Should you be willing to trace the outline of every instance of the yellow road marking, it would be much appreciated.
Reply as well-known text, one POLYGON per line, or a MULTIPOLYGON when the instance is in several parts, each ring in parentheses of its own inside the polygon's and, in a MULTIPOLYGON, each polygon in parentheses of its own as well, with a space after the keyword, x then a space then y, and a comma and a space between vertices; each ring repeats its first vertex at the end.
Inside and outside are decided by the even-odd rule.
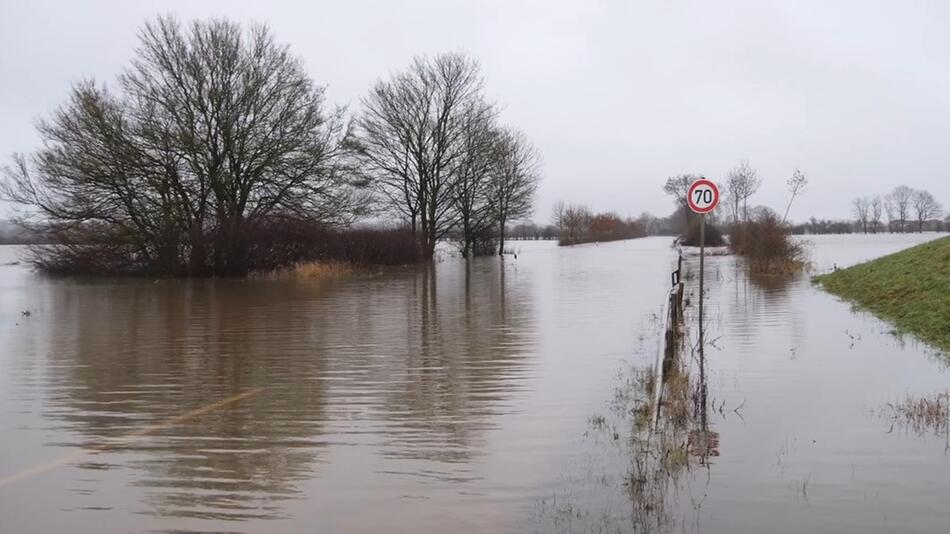
MULTIPOLYGON (((185 413, 144 427, 119 437, 116 441, 125 442, 180 424, 186 421, 217 410, 231 404, 260 393, 265 388, 256 388, 235 395, 200 408, 189 411, 185 413)), ((105 451, 115 447, 116 443, 83 448, 55 460, 26 469, 17 473, 0 478, 0 487, 44 473, 74 461, 87 454, 105 451)))

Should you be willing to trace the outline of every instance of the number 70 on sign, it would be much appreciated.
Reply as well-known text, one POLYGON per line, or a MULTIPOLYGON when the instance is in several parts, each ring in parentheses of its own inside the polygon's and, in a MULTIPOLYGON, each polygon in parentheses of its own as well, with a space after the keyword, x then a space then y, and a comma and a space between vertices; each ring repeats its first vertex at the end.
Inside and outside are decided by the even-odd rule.
POLYGON ((718 188, 714 182, 706 179, 699 179, 691 184, 688 190, 687 201, 690 209, 694 212, 700 214, 705 214, 714 210, 718 204, 720 199, 720 193, 718 188))

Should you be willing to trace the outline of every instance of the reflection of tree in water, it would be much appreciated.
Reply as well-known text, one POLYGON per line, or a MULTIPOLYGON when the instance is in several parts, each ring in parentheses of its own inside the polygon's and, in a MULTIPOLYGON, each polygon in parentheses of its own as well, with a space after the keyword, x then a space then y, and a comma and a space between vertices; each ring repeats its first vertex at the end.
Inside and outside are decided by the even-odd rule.
POLYGON ((750 271, 745 273, 751 283, 765 295, 773 298, 786 296, 789 290, 790 286, 797 283, 807 275, 802 273, 786 274, 764 274, 750 271))
MULTIPOLYGON (((530 286, 496 257, 469 263, 446 262, 428 270, 411 268, 322 283, 310 281, 210 281, 76 285, 54 283, 49 328, 49 405, 44 414, 66 425, 63 440, 97 451, 84 457, 82 468, 103 470, 144 489, 144 512, 170 518, 225 520, 282 517, 282 500, 298 497, 299 482, 312 477, 327 446, 364 446, 389 458, 455 463, 469 460, 480 445, 479 440, 515 390, 534 336, 528 305, 530 286), (125 439, 134 432, 259 387, 260 393, 134 439, 125 439)), ((430 475, 455 480, 467 476, 459 466, 453 472, 430 475)))
POLYGON ((228 519, 279 517, 278 501, 295 495, 294 481, 309 477, 320 445, 313 437, 322 431, 324 387, 311 377, 324 372, 324 358, 287 357, 287 353, 319 352, 321 340, 304 315, 292 313, 296 293, 282 286, 227 282, 58 286, 50 342, 54 387, 53 404, 62 408, 51 414, 80 434, 83 447, 105 449, 87 457, 86 468, 108 468, 110 459, 143 471, 133 483, 145 488, 149 512, 165 516, 228 519), (267 388, 263 393, 135 439, 122 439, 144 428, 255 388, 267 388), (271 304, 280 303, 284 313, 271 304))
POLYGON ((806 273, 784 274, 765 274, 750 272, 736 256, 722 258, 718 271, 727 273, 728 281, 717 279, 710 291, 724 293, 720 301, 725 308, 720 317, 714 316, 720 324, 725 323, 739 350, 751 348, 756 345, 755 338, 766 332, 788 338, 788 342, 793 348, 801 345, 804 338, 804 321, 801 313, 794 313, 792 294, 808 286, 806 273))
POLYGON ((398 371, 399 383, 387 396, 386 419, 395 423, 387 429, 388 440, 384 449, 384 455, 396 458, 430 460, 450 463, 467 461, 471 457, 481 433, 493 426, 492 415, 499 413, 516 386, 516 379, 523 370, 525 354, 534 343, 529 306, 531 294, 526 280, 517 278, 512 265, 506 265, 504 258, 476 258, 467 262, 435 265, 420 272, 414 282, 414 297, 409 304, 409 329, 404 338, 392 340, 403 345, 390 347, 405 356, 397 360, 405 366, 398 371))

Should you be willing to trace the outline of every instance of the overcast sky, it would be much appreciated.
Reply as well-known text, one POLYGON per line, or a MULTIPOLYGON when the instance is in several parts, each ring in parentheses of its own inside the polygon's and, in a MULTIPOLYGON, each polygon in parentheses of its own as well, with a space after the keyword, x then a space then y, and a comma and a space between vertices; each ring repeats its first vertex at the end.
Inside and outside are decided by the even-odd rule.
POLYGON ((185 19, 225 16, 237 21, 263 21, 302 58, 316 82, 327 86, 328 101, 358 110, 360 98, 377 78, 404 67, 414 55, 464 49, 482 63, 488 96, 504 106, 503 120, 526 131, 544 155, 544 173, 535 220, 548 221, 552 204, 560 198, 631 216, 644 211, 667 215, 672 205, 660 190, 667 175, 698 172, 718 181, 740 160, 747 159, 765 181, 757 201, 781 211, 788 199, 784 182, 797 166, 808 175, 810 185, 790 217, 848 217, 854 196, 885 193, 899 183, 929 190, 950 209, 950 2, 874 1, 656 1, 576 2, 336 1, 288 3, 269 1, 53 2, 0 0, 0 153, 6 165, 10 153, 35 149, 38 143, 33 123, 63 101, 72 83, 90 77, 110 83, 129 62, 143 20, 169 12, 185 19))

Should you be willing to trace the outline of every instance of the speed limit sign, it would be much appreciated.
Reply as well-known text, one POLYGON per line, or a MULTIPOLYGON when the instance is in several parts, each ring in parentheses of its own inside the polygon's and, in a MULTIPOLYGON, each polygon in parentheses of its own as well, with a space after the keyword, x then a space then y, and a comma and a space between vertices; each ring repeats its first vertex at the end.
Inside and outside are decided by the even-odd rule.
POLYGON ((690 209, 700 215, 699 226, 700 233, 699 237, 700 253, 699 282, 699 316, 700 320, 699 337, 700 352, 703 350, 703 340, 704 280, 705 234, 705 215, 715 209, 720 199, 720 193, 716 184, 709 180, 702 178, 690 184, 687 196, 687 202, 690 209))
POLYGON ((690 209, 694 212, 700 214, 705 214, 714 210, 718 204, 720 199, 720 193, 716 184, 709 180, 703 178, 692 183, 688 190, 687 200, 690 209))

